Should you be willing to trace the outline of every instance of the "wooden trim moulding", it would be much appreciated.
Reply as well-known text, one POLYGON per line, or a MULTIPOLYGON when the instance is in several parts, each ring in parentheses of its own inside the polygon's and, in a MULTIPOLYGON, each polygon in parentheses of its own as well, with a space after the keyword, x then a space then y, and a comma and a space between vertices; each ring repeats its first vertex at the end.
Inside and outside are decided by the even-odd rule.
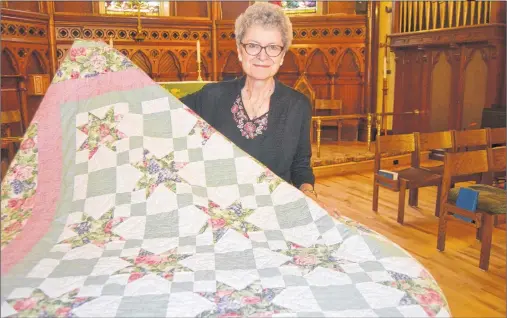
POLYGON ((50 16, 46 13, 41 13, 17 10, 5 8, 1 8, 0 13, 2 21, 6 19, 11 20, 23 21, 27 22, 38 21, 48 21, 50 16))
POLYGON ((413 32, 409 33, 394 34, 390 35, 391 41, 390 47, 393 49, 400 49, 414 47, 423 47, 440 46, 449 44, 470 43, 482 43, 496 40, 504 42, 505 40, 505 24, 491 24, 485 25, 470 26, 454 28, 413 32))

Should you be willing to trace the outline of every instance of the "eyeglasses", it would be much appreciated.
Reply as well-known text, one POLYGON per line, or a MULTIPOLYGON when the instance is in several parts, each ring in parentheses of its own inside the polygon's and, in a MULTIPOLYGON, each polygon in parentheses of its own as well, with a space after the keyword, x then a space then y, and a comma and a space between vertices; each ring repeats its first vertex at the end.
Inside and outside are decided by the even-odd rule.
POLYGON ((254 56, 255 56, 261 53, 262 49, 264 49, 267 55, 271 57, 275 57, 279 56, 282 52, 284 47, 282 46, 272 44, 267 46, 262 46, 258 44, 252 43, 246 43, 248 44, 241 43, 247 54, 254 56))

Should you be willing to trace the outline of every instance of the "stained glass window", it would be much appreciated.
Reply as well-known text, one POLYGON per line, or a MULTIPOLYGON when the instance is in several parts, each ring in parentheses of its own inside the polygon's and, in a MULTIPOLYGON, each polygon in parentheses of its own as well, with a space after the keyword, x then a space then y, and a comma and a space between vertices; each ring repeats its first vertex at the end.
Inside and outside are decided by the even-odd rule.
POLYGON ((294 0, 290 1, 268 1, 271 3, 281 6, 287 14, 311 14, 316 13, 318 12, 317 1, 297 1, 294 0))
POLYGON ((137 14, 138 10, 139 5, 142 16, 165 16, 169 15, 168 11, 169 7, 167 1, 139 1, 136 0, 132 1, 103 1, 100 10, 102 14, 115 15, 133 15, 137 14))

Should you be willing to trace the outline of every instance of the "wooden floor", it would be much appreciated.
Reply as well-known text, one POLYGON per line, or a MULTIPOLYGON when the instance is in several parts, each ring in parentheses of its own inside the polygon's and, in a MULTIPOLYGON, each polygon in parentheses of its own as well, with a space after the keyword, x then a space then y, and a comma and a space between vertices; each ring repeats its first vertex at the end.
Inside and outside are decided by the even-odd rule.
POLYGON ((403 226, 396 222, 398 194, 381 188, 378 213, 373 212, 371 208, 373 173, 367 172, 328 178, 317 178, 316 188, 325 204, 336 207, 341 214, 355 220, 380 233, 399 245, 410 253, 430 271, 444 292, 454 317, 506 317, 506 237, 505 226, 494 230, 489 272, 485 272, 478 268, 480 249, 480 242, 475 239, 475 227, 458 220, 449 220, 448 231, 445 252, 440 252, 436 249, 438 220, 434 215, 434 207, 436 196, 436 187, 420 189, 419 200, 419 208, 406 207, 405 222, 403 226))

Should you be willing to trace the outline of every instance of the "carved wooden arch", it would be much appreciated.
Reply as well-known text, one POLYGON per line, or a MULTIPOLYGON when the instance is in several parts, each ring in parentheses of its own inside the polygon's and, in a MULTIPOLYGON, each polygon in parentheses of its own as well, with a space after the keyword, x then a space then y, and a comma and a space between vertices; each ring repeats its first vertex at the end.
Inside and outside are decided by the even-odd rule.
POLYGON ((279 72, 286 73, 292 73, 292 72, 296 73, 300 73, 302 69, 302 68, 296 55, 292 50, 288 50, 285 55, 283 59, 283 63, 279 70, 279 72))
POLYGON ((171 71, 175 72, 176 77, 181 78, 182 71, 182 67, 180 62, 175 53, 170 50, 166 50, 161 53, 157 64, 158 70, 157 72, 158 76, 173 74, 171 71))
MULTIPOLYGON (((3 47, 2 53, 3 55, 4 53, 7 58, 7 60, 11 65, 15 72, 15 74, 9 74, 12 75, 20 74, 20 70, 19 65, 15 57, 15 56, 9 48, 5 47, 4 49, 3 47)), ((2 66, 2 70, 4 69, 2 66)))
POLYGON ((313 106, 315 98, 315 92, 305 73, 303 73, 298 79, 294 85, 294 89, 300 92, 309 98, 313 109, 313 106))
POLYGON ((346 54, 351 53, 353 57, 355 62, 358 67, 359 68, 358 73, 365 73, 363 72, 364 68, 364 64, 362 62, 361 64, 361 59, 360 59, 355 51, 356 50, 350 49, 352 48, 348 48, 342 51, 341 51, 336 63, 335 68, 335 70, 338 74, 338 70, 346 54))
POLYGON ((449 64, 452 65, 452 58, 451 54, 448 50, 440 51, 440 50, 434 53, 433 54, 432 59, 432 63, 431 70, 433 70, 434 69, 436 64, 438 63, 440 59, 442 54, 443 54, 449 64))
MULTIPOLYGON (((195 51, 190 54, 190 56, 184 62, 184 73, 187 74, 192 71, 198 72, 197 71, 197 52, 195 51), (192 65, 192 69, 190 68, 192 65)), ((201 76, 204 77, 205 75, 209 75, 209 71, 208 62, 204 55, 205 54, 201 54, 201 76)))
POLYGON ((150 76, 151 76, 152 70, 152 65, 150 60, 147 55, 143 52, 144 51, 140 49, 135 52, 135 53, 131 55, 131 61, 144 71, 146 73, 150 76))
POLYGON ((329 73, 330 69, 330 66, 329 57, 326 52, 318 48, 317 48, 313 50, 312 50, 308 56, 305 63, 304 72, 308 73, 308 70, 314 58, 317 54, 321 53, 324 58, 325 69, 326 68, 327 69, 326 73, 329 73))
POLYGON ((484 62, 487 66, 490 55, 490 51, 483 47, 474 47, 466 49, 465 50, 465 62, 463 67, 463 71, 467 69, 468 65, 477 51, 479 51, 480 54, 483 62, 484 62))
POLYGON ((49 68, 48 64, 46 60, 40 52, 36 50, 32 50, 29 55, 27 59, 27 63, 25 65, 24 73, 28 75, 28 71, 30 64, 37 61, 42 69, 42 74, 48 74, 49 72, 49 68), (34 58, 36 59, 34 61, 33 57, 34 58))
POLYGON ((230 50, 226 52, 228 54, 224 54, 223 61, 223 63, 221 63, 221 67, 220 74, 223 74, 225 71, 227 66, 229 66, 230 62, 233 66, 235 65, 231 63, 237 63, 238 67, 238 74, 243 72, 241 65, 241 63, 239 61, 237 53, 235 50, 230 50), (236 59, 236 61, 232 60, 230 60, 234 58, 236 59))

